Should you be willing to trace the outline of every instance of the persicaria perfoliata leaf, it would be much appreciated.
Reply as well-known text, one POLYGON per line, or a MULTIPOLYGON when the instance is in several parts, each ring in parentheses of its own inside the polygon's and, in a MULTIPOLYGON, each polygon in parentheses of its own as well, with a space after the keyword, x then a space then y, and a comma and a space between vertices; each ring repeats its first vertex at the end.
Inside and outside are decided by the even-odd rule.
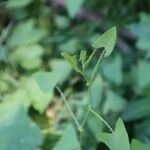
POLYGON ((97 48, 103 48, 105 49, 105 53, 104 56, 106 57, 110 55, 115 45, 116 39, 116 27, 113 27, 107 31, 98 38, 92 45, 92 47, 97 48))
POLYGON ((110 134, 108 133, 101 132, 97 134, 96 133, 96 138, 100 141, 104 143, 112 150, 130 150, 130 147, 128 135, 125 128, 123 121, 120 119, 119 118, 116 124, 116 127, 114 132, 110 134))

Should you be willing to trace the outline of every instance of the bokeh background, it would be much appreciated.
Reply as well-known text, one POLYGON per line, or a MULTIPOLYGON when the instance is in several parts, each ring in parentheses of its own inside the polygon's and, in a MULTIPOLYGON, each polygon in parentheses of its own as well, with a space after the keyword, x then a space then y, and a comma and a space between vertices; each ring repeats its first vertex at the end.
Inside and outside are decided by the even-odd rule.
MULTIPOLYGON (((64 60, 60 54, 62 52, 67 52, 70 54, 79 54, 80 50, 87 50, 88 54, 92 52, 91 43, 101 34, 113 26, 117 26, 117 41, 113 52, 110 57, 104 59, 99 67, 99 71, 92 85, 92 107, 107 120, 110 125, 114 128, 117 118, 122 117, 130 139, 135 138, 150 146, 150 0, 1 0, 0 3, 0 150, 33 150, 39 147, 44 150, 50 150, 54 148, 62 134, 64 129, 69 122, 73 122, 68 111, 62 102, 59 94, 56 89, 52 92, 48 94, 44 94, 39 88, 33 79, 32 74, 39 71, 50 71, 54 70, 64 72, 59 85, 66 96, 69 103, 79 120, 84 116, 87 100, 87 96, 86 87, 82 77, 78 74, 74 72, 70 65, 64 60), (13 138, 14 143, 11 142, 13 138)), ((90 115, 86 123, 84 137, 82 140, 82 148, 88 150, 101 150, 108 149, 104 144, 98 143, 94 136, 97 131, 107 131, 103 123, 96 119, 94 116, 90 115)), ((68 142, 71 137, 68 132, 68 142)), ((98 59, 99 53, 93 62, 98 59)), ((92 64, 89 70, 93 68, 92 64)))

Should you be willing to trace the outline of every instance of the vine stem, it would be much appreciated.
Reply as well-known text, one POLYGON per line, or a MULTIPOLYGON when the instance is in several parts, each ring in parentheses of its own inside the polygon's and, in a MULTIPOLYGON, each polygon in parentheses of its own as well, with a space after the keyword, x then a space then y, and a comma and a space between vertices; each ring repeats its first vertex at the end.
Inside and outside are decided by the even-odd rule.
POLYGON ((95 76, 100 63, 100 62, 104 55, 106 51, 104 50, 103 50, 100 56, 94 69, 93 73, 91 77, 91 82, 92 82, 95 76))
POLYGON ((87 118, 89 114, 89 106, 88 109, 86 112, 85 117, 82 122, 81 127, 83 128, 85 123, 86 123, 87 118))
POLYGON ((67 101, 65 96, 61 90, 57 85, 56 88, 60 94, 65 104, 68 109, 68 110, 70 113, 73 119, 79 130, 81 130, 81 126, 77 119, 76 118, 76 117, 73 112, 70 106, 67 101))
POLYGON ((88 65, 95 53, 96 53, 97 49, 94 49, 93 53, 92 53, 88 59, 83 66, 83 72, 84 70, 88 65))
POLYGON ((115 132, 113 130, 107 122, 99 115, 91 108, 88 109, 92 112, 90 113, 92 113, 105 124, 112 133, 115 132))
MULTIPOLYGON (((105 53, 105 50, 103 50, 97 62, 92 75, 90 79, 91 80, 87 82, 88 89, 89 97, 88 103, 87 110, 85 117, 81 125, 83 127, 86 121, 89 114, 89 110, 91 109, 92 100, 91 91, 91 87, 92 83, 97 71, 99 65, 101 60, 103 57, 105 53)), ((94 55, 97 49, 96 48, 85 64, 86 67, 94 55)))

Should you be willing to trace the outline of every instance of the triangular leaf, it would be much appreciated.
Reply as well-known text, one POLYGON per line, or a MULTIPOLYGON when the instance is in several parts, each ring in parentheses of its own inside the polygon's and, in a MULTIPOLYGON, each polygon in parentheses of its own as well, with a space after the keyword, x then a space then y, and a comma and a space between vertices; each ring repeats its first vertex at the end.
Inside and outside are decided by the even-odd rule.
POLYGON ((112 150, 130 150, 130 146, 128 136, 125 128, 124 125, 123 121, 121 119, 117 119, 119 120, 117 121, 115 131, 111 134, 107 133, 103 133, 101 132, 96 135, 97 139, 102 142, 103 142, 112 150))
POLYGON ((59 72, 54 71, 52 72, 43 72, 35 73, 33 76, 33 77, 39 86, 42 91, 46 93, 51 92, 52 92, 53 89, 59 80, 59 79, 61 76, 60 70, 59 72))
POLYGON ((78 12, 79 11, 82 4, 84 0, 66 0, 66 5, 69 15, 71 18, 75 17, 78 12))
POLYGON ((113 27, 107 31, 98 38, 92 45, 92 47, 97 48, 103 48, 101 47, 105 48, 105 52, 106 51, 104 55, 106 57, 110 55, 115 45, 116 39, 116 27, 113 27))
POLYGON ((0 105, 0 149, 3 150, 30 150, 28 149, 37 150, 41 149, 39 147, 42 143, 42 136, 40 132, 40 130, 31 120, 27 115, 27 112, 25 108, 17 101, 14 102, 9 102, 1 104, 0 105))
POLYGON ((62 136, 56 145, 53 149, 54 150, 76 150, 74 149, 80 150, 80 146, 78 140, 76 132, 74 128, 70 123, 65 130, 62 136))

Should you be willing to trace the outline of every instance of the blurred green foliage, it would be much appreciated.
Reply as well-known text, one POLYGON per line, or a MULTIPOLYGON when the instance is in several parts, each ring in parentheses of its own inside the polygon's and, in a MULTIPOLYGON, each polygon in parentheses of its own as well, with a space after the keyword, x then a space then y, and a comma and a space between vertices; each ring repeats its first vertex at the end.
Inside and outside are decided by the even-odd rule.
MULTIPOLYGON (((150 22, 150 0, 145 0, 141 1, 137 0, 125 0, 119 1, 113 0, 109 1, 101 0, 93 0, 89 1, 85 0, 2 0, 0 3, 0 150, 33 150, 42 149, 71 150, 70 147, 78 148, 80 141, 82 149, 92 150, 101 149, 99 150, 108 149, 117 150, 115 146, 120 141, 127 141, 124 149, 129 149, 128 141, 126 136, 127 132, 129 136, 129 141, 134 138, 139 139, 131 141, 131 150, 149 150, 150 144, 150 66, 150 28, 149 30, 150 22), (52 88, 57 84, 61 87, 70 105, 79 121, 83 119, 88 101, 87 90, 82 78, 79 74, 75 73, 71 67, 66 61, 62 59, 61 52, 68 53, 71 55, 76 55, 71 63, 74 69, 80 72, 77 66, 81 67, 86 55, 84 51, 80 57, 80 50, 86 50, 88 55, 92 52, 91 43, 97 39, 97 35, 101 34, 114 25, 118 27, 117 41, 112 55, 108 58, 103 60, 98 69, 98 73, 91 86, 92 107, 95 111, 105 118, 112 127, 116 129, 114 135, 102 131, 107 131, 103 123, 98 120, 93 114, 90 114, 85 125, 81 142, 78 136, 79 132, 75 130, 73 120, 62 102, 57 90, 52 88), (54 71, 56 74, 49 74, 49 78, 42 78, 35 73, 38 72, 47 72, 54 71), (40 89, 33 77, 38 78, 40 89), (124 120, 124 125, 121 120, 117 121, 120 116, 124 120), (76 58, 80 58, 80 62, 76 62, 76 58), (99 143, 98 139, 106 144, 99 143), (46 90, 45 94, 41 89, 46 90), (97 133, 97 139, 95 137, 97 133)), ((88 75, 92 73, 95 63, 100 55, 98 51, 89 65, 89 69, 85 71, 88 75)), ((115 42, 110 43, 107 38, 101 46, 113 46, 115 42)), ((69 59, 73 56, 67 57, 69 59)))

